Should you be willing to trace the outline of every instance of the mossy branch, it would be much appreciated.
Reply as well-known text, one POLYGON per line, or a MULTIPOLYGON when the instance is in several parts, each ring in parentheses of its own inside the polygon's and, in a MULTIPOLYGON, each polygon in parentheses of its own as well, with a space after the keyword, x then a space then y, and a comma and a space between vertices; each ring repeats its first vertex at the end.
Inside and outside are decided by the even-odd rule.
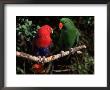
POLYGON ((37 57, 23 52, 16 51, 16 56, 19 57, 26 58, 24 59, 28 60, 40 63, 45 63, 53 61, 65 56, 66 56, 72 53, 73 55, 76 51, 80 51, 79 50, 87 47, 84 45, 79 46, 74 48, 72 48, 68 51, 62 51, 58 54, 47 57, 43 56, 44 57, 39 56, 37 57))

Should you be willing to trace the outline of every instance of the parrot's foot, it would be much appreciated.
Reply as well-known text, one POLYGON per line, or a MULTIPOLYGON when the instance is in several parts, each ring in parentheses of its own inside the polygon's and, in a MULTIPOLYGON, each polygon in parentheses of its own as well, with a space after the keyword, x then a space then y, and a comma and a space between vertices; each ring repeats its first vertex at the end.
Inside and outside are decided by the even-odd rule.
POLYGON ((64 51, 61 51, 61 57, 65 56, 64 55, 64 51))
POLYGON ((41 56, 38 56, 39 60, 38 61, 39 64, 41 61, 41 56))
POLYGON ((71 51, 73 51, 73 50, 71 47, 69 50, 73 55, 75 53, 71 51))
POLYGON ((42 63, 44 63, 44 59, 47 57, 43 56, 43 58, 41 62, 42 63))
POLYGON ((43 58, 40 56, 38 56, 39 60, 38 59, 38 63, 42 63, 43 65, 45 57, 44 55, 43 58))

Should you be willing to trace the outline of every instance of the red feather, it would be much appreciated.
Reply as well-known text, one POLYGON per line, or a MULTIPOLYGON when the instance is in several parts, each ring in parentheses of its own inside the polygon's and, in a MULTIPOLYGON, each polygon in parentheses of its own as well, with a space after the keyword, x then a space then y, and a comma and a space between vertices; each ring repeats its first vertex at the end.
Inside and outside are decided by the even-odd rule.
POLYGON ((52 40, 50 35, 52 31, 52 29, 49 25, 45 25, 43 26, 39 29, 37 33, 38 35, 38 37, 35 42, 37 43, 35 43, 38 48, 44 48, 48 47, 52 44, 52 40))

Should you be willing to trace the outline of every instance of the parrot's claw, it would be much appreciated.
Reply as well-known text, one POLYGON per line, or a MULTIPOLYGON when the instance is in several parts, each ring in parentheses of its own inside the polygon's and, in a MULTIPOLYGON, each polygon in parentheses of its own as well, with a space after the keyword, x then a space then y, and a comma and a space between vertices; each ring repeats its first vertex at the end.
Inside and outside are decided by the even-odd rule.
POLYGON ((69 51, 72 53, 70 54, 74 54, 73 49, 74 48, 70 48, 69 51))
POLYGON ((41 58, 41 56, 38 56, 38 58, 41 58))
POLYGON ((65 56, 64 55, 64 51, 61 51, 61 57, 65 56))
POLYGON ((44 55, 41 61, 41 63, 44 63, 45 59, 44 61, 45 57, 44 55))
POLYGON ((41 61, 41 56, 38 56, 39 60, 38 61, 39 64, 41 61))
POLYGON ((70 48, 69 51, 72 52, 73 50, 73 48, 70 48))

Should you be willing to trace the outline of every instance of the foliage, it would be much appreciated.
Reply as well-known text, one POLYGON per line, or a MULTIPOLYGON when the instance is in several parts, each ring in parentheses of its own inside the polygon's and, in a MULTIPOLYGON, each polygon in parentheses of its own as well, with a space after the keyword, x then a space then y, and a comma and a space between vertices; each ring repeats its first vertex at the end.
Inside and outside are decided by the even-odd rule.
MULTIPOLYGON (((41 26, 45 24, 49 24, 53 28, 54 32, 51 37, 52 37, 53 41, 53 45, 51 49, 51 53, 54 54, 58 53, 57 48, 57 42, 59 38, 60 33, 60 29, 59 31, 58 26, 60 18, 65 17, 67 17, 71 19, 75 24, 75 25, 78 29, 81 34, 79 44, 78 42, 77 46, 83 44, 87 46, 87 48, 86 50, 82 50, 82 54, 80 54, 80 55, 76 53, 68 58, 68 60, 65 60, 65 56, 64 58, 60 58, 63 60, 57 60, 54 62, 52 62, 53 70, 59 70, 71 68, 72 70, 73 71, 65 72, 65 74, 93 74, 94 72, 94 17, 92 16, 17 16, 16 19, 16 50, 19 51, 25 52, 30 54, 34 54, 32 52, 32 41, 35 36, 36 32, 37 34, 37 29, 41 26)), ((34 62, 30 62, 30 61, 27 62, 21 58, 16 57, 16 73, 19 74, 33 74, 32 67, 31 67, 34 62)), ((59 73, 53 72, 53 74, 57 74, 59 73)), ((60 74, 63 74, 63 72, 60 72, 60 74)), ((52 73, 52 70, 51 71, 52 73)))

